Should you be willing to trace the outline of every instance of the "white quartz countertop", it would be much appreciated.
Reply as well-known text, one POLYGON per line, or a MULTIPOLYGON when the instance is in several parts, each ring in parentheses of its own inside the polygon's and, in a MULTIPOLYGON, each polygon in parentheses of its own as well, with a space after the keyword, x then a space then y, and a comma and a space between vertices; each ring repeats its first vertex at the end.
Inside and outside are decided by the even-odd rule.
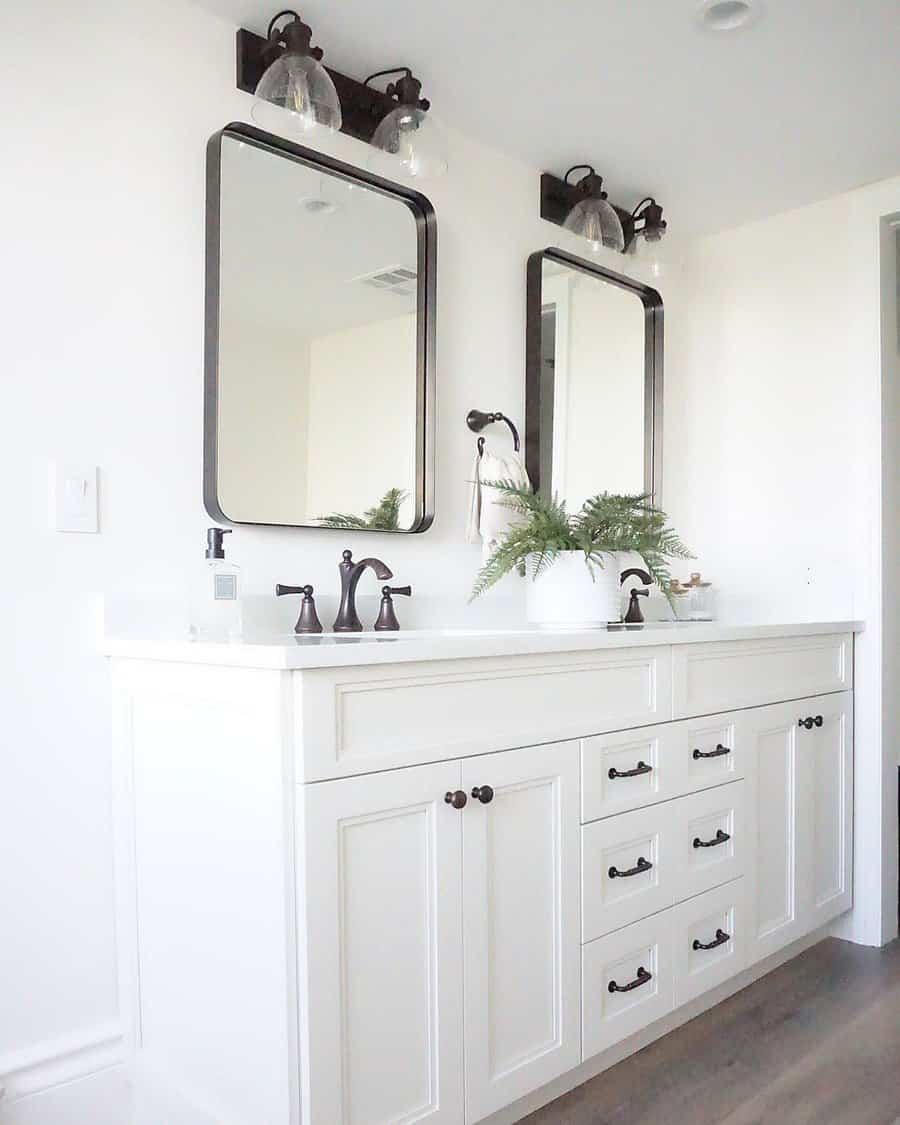
POLYGON ((181 663, 292 670, 457 659, 589 651, 606 649, 820 635, 863 631, 864 625, 858 620, 806 623, 748 624, 719 622, 705 623, 651 623, 635 628, 555 630, 551 629, 442 629, 401 631, 396 633, 324 634, 318 636, 272 635, 218 643, 176 639, 105 638, 101 652, 112 658, 151 660, 181 663))

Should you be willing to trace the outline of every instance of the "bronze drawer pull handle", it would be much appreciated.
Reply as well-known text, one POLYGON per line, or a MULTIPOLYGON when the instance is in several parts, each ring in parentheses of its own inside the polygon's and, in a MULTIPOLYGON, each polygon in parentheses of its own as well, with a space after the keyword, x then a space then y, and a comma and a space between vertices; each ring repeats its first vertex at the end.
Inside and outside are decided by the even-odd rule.
POLYGON ((613 767, 609 769, 608 774, 609 779, 629 778, 646 774, 652 772, 653 766, 646 763, 642 760, 639 760, 636 767, 629 770, 621 771, 613 767))
POLYGON ((444 795, 444 802, 458 810, 462 810, 466 806, 468 798, 465 792, 461 790, 449 791, 444 795))
POLYGON ((714 940, 708 943, 703 943, 696 939, 692 942, 692 948, 694 951, 703 950, 711 950, 726 943, 731 940, 731 936, 720 928, 717 928, 714 940))
POLYGON ((627 993, 649 982, 652 978, 652 974, 646 970, 642 965, 637 970, 637 974, 634 980, 623 986, 618 985, 616 981, 609 981, 608 988, 609 993, 627 993))
POLYGON ((629 877, 643 873, 652 869, 653 864, 641 856, 638 858, 637 863, 633 868, 622 871, 613 865, 608 870, 608 877, 611 879, 625 877, 629 877))
POLYGON ((731 836, 726 832, 721 829, 717 830, 716 835, 712 840, 704 841, 697 837, 693 839, 693 848, 708 848, 720 845, 730 840, 731 836))
POLYGON ((720 743, 716 746, 715 750, 705 752, 697 748, 693 750, 692 756, 694 760, 709 759, 731 754, 731 748, 725 746, 720 743))

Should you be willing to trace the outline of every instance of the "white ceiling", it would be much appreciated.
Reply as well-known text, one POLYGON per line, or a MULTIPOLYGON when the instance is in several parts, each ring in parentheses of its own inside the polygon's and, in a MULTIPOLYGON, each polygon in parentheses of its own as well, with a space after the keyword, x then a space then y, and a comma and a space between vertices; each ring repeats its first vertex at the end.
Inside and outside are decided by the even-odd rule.
POLYGON ((404 203, 227 137, 222 149, 220 294, 223 308, 229 316, 254 324, 262 338, 267 331, 292 334, 297 340, 314 338, 355 326, 416 312, 415 288, 409 294, 373 288, 360 279, 397 266, 416 272, 417 264, 417 234, 414 216, 404 203), (326 203, 331 210, 310 212, 306 206, 311 200, 326 203))
MULTIPOLYGON (((617 204, 632 205, 647 192, 657 195, 675 231, 720 230, 900 173, 900 0, 762 0, 763 15, 751 26, 729 34, 706 31, 696 19, 697 0, 455 0, 339 0, 311 0, 299 6, 330 66, 356 77, 396 64, 410 65, 422 79, 436 116, 449 124, 558 174, 576 162, 594 162, 617 204)), ((276 8, 271 0, 197 0, 202 6, 238 24, 262 31, 276 8)))

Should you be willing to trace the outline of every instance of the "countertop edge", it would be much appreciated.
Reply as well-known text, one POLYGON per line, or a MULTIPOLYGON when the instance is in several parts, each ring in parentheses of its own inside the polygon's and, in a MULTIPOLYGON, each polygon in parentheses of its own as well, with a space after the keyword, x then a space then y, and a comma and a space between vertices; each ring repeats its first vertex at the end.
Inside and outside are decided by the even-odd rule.
POLYGON ((341 638, 339 643, 314 644, 317 639, 280 637, 267 641, 208 643, 179 639, 103 638, 99 652, 108 658, 285 671, 436 661, 585 652, 624 648, 651 647, 864 632, 863 621, 842 621, 764 624, 693 623, 629 631, 587 630, 583 632, 497 631, 471 635, 425 635, 426 631, 354 643, 352 638, 341 638))

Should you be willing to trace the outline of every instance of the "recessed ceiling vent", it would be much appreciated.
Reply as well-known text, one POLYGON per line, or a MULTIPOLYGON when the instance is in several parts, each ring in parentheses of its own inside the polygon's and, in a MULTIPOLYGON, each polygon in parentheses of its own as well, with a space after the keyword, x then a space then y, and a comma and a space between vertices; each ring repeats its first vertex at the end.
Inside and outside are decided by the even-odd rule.
POLYGON ((360 276, 352 280, 373 288, 391 292, 403 296, 414 296, 416 292, 416 285, 417 275, 415 271, 404 266, 397 265, 388 267, 384 267, 372 273, 360 276))

